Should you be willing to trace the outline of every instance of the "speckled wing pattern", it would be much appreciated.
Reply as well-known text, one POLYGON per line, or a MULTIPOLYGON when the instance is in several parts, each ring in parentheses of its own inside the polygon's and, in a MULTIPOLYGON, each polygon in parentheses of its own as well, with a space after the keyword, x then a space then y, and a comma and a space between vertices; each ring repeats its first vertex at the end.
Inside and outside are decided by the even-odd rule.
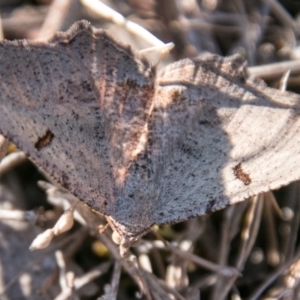
POLYGON ((216 210, 262 192, 278 188, 300 178, 300 96, 298 95, 269 88, 260 80, 246 81, 245 64, 239 56, 224 58, 214 55, 208 55, 196 60, 185 59, 170 65, 159 74, 151 127, 153 144, 156 153, 155 176, 155 186, 160 187, 157 205, 153 211, 154 223, 164 223, 170 221, 177 221, 216 210))
POLYGON ((122 233, 131 241, 152 225, 177 222, 220 209, 262 192, 278 188, 300 178, 300 96, 298 95, 269 88, 260 80, 247 80, 245 62, 238 56, 223 58, 216 55, 208 55, 196 60, 185 59, 170 65, 157 75, 153 106, 148 124, 147 143, 145 149, 131 166, 126 183, 126 191, 117 202, 117 207, 123 209, 117 210, 114 219, 122 233))
POLYGON ((135 57, 130 48, 117 43, 103 31, 94 29, 88 22, 83 21, 76 23, 67 33, 59 33, 50 43, 26 41, 6 41, 0 45, 0 132, 13 142, 44 170, 58 182, 96 210, 108 215, 114 215, 116 191, 123 186, 128 166, 143 147, 145 130, 154 92, 154 70, 148 63, 135 57))
POLYGON ((75 24, 68 32, 59 34, 49 43, 23 41, 0 43, 0 132, 27 153, 29 157, 58 182, 96 210, 106 215, 114 228, 122 235, 125 248, 154 224, 162 224, 176 222, 225 207, 255 194, 279 187, 300 178, 300 96, 267 88, 260 80, 246 81, 244 62, 237 56, 226 58, 210 55, 195 60, 185 59, 170 65, 157 74, 155 69, 135 52, 117 42, 102 31, 92 28, 88 22, 82 21, 75 24))

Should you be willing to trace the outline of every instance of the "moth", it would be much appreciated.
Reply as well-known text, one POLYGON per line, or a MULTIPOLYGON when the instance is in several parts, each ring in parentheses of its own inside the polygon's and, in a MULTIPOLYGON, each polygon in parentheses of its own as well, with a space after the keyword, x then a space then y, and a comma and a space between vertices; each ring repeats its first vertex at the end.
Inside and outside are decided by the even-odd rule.
POLYGON ((129 47, 116 41, 104 31, 93 28, 86 20, 75 23, 66 33, 59 33, 49 42, 23 41, 5 41, 0 44, 0 132, 21 149, 39 166, 63 187, 69 190, 93 209, 106 216, 113 228, 122 238, 122 249, 127 248, 154 224, 174 223, 217 210, 262 192, 278 188, 300 178, 300 95, 268 88, 261 80, 248 80, 245 62, 238 56, 225 58, 215 55, 208 55, 195 59, 184 59, 171 64, 159 72, 150 63, 129 47))

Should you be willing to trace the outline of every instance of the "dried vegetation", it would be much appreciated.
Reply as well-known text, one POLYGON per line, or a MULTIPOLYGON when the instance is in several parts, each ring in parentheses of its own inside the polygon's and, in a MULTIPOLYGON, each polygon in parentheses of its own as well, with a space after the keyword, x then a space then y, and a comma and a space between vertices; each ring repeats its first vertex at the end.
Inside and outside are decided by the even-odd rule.
MULTIPOLYGON (((25 157, 11 146, 0 167, 0 299, 95 299, 100 296, 104 299, 188 299, 300 299, 300 255, 298 234, 300 218, 300 182, 295 182, 284 188, 258 196, 218 212, 177 224, 155 228, 130 250, 125 258, 120 257, 117 245, 113 242, 111 229, 105 226, 105 220, 68 194, 45 182, 37 185, 37 181, 46 179, 25 157), (51 244, 46 249, 30 252, 29 245, 40 234, 30 249, 34 249, 51 244), (76 221, 73 227, 67 231, 73 221, 73 215, 76 221)), ((254 1, 190 0, 183 1, 167 0, 149 0, 105 1, 106 6, 95 0, 38 0, 34 1, 10 0, 0 0, 1 20, 3 37, 7 39, 25 38, 36 39, 48 39, 55 31, 68 29, 74 21, 85 18, 95 26, 108 29, 118 38, 138 49, 161 45, 172 41, 176 45, 168 59, 175 60, 185 57, 194 57, 200 53, 209 52, 225 55, 239 53, 246 58, 249 64, 249 73, 265 79, 270 86, 300 92, 300 50, 299 46, 300 24, 300 1, 258 0, 254 1)), ((0 139, 0 155, 4 156, 8 145, 0 139)))

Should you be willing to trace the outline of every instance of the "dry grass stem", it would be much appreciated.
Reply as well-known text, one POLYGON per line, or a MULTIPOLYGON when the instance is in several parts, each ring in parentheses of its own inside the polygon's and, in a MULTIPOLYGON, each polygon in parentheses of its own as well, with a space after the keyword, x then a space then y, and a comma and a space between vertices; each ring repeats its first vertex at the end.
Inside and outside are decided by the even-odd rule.
POLYGON ((284 73, 280 80, 279 89, 284 92, 285 91, 286 91, 288 81, 290 74, 290 70, 288 70, 288 71, 284 73))
POLYGON ((105 262, 88 271, 83 275, 79 277, 76 277, 74 281, 74 287, 78 290, 95 279, 96 278, 108 272, 109 268, 110 268, 112 263, 109 261, 110 262, 105 262))
POLYGON ((263 211, 265 223, 266 238, 267 239, 266 244, 266 259, 269 265, 276 267, 280 262, 280 254, 277 235, 277 230, 274 217, 274 213, 272 209, 273 208, 272 204, 273 203, 269 200, 273 198, 267 193, 265 194, 264 209, 263 211))
POLYGON ((149 43, 149 45, 156 46, 162 46, 165 44, 158 39, 148 31, 146 29, 135 23, 126 19, 120 14, 106 5, 100 1, 90 0, 81 0, 81 3, 86 7, 96 13, 101 17, 106 19, 118 25, 123 27, 131 33, 142 39, 149 43))
POLYGON ((7 172, 11 169, 25 161, 27 159, 26 155, 22 152, 14 152, 8 155, 4 158, 2 160, 0 163, 0 176, 7 172))
POLYGON ((275 79, 280 77, 284 74, 289 71, 291 75, 298 74, 300 73, 300 60, 295 60, 297 61, 292 61, 280 62, 267 65, 258 66, 250 67, 248 68, 250 75, 257 77, 259 77, 266 80, 275 79))
POLYGON ((9 147, 9 141, 5 139, 1 134, 0 136, 0 163, 3 158, 4 158, 7 153, 7 151, 9 147))
POLYGON ((69 11, 72 4, 73 0, 54 0, 50 6, 47 14, 43 24, 40 29, 36 37, 37 40, 47 40, 51 38, 58 30, 59 32, 64 21, 66 16, 69 11))
POLYGON ((0 220, 12 220, 25 221, 29 222, 33 224, 37 221, 38 217, 38 215, 33 211, 29 211, 13 210, 9 210, 1 209, 0 207, 0 220))
POLYGON ((218 265, 207 260, 201 258, 191 253, 182 251, 177 248, 170 245, 168 245, 167 249, 169 250, 180 258, 185 260, 190 261, 200 266, 213 272, 215 272, 223 276, 228 277, 235 275, 239 276, 240 272, 236 269, 231 267, 223 266, 218 265))
POLYGON ((113 300, 117 299, 117 297, 119 285, 121 270, 121 265, 117 260, 114 265, 113 272, 112 281, 111 279, 111 284, 107 284, 105 287, 105 295, 102 296, 103 300, 113 300))
POLYGON ((46 257, 53 254, 56 250, 64 248, 67 245, 73 242, 73 240, 76 240, 81 233, 85 231, 81 229, 73 233, 54 245, 42 251, 45 251, 38 257, 32 261, 28 262, 26 266, 21 269, 5 286, 2 290, 0 294, 0 296, 4 296, 6 292, 14 286, 22 274, 31 268, 32 268, 46 257))
POLYGON ((295 257, 290 261, 287 262, 280 267, 263 282, 251 295, 247 300, 254 300, 259 299, 262 294, 267 288, 269 286, 280 276, 284 274, 284 273, 287 269, 291 268, 291 266, 299 260, 300 256, 300 252, 299 249, 296 253, 295 257))
POLYGON ((284 26, 293 28, 295 31, 299 30, 299 27, 295 21, 291 16, 277 0, 265 0, 270 6, 271 9, 273 13, 284 26))
MULTIPOLYGON (((56 185, 54 181, 29 161, 24 153, 15 151, 4 137, 0 136, 0 256, 1 274, 0 283, 1 299, 101 299, 185 300, 266 299, 298 299, 300 294, 300 251, 299 247, 300 207, 300 182, 294 182, 283 188, 253 197, 219 211, 175 224, 155 226, 130 248, 123 258, 120 253, 122 236, 111 228, 105 216, 94 211, 76 197, 56 185), (33 239, 32 249, 48 248, 32 252, 27 249, 33 239)), ((162 66, 182 58, 192 59, 208 52, 226 56, 238 53, 247 60, 249 77, 261 77, 272 87, 279 87, 278 95, 286 95, 285 90, 300 92, 299 25, 300 1, 192 0, 140 1, 56 0, 22 1, 0 1, 0 39, 40 39, 42 44, 58 31, 63 31, 78 19, 86 19, 98 28, 104 28, 124 44, 136 49, 149 47, 138 52, 141 56, 149 59, 159 73, 162 66)), ((238 172, 231 172, 246 191, 257 183, 257 177, 247 169, 252 158, 240 156, 242 168, 238 172)), ((182 101, 191 92, 196 98, 204 93, 207 86, 201 86, 209 72, 205 72, 197 83, 189 85, 185 80, 173 83, 175 90, 179 85, 184 91, 182 101)), ((276 134, 277 120, 271 129, 274 139, 264 148, 256 149, 255 157, 273 149, 282 143, 281 137, 289 135, 289 128, 282 126, 276 134)), ((255 106, 255 101, 238 102, 239 90, 231 89, 230 84, 224 88, 224 94, 231 93, 240 109, 254 108, 264 112, 265 106, 255 106)), ((211 110, 204 110, 205 128, 211 128, 209 124, 219 129, 220 116, 217 110, 217 123, 212 124, 211 110)), ((80 164, 74 160, 74 172, 61 170, 67 182, 76 182, 74 175, 80 168, 80 164)), ((233 152, 234 138, 226 136, 228 149, 224 146, 225 164, 233 152)), ((227 182, 221 173, 219 186, 212 177, 203 185, 210 190, 210 184, 215 183, 212 193, 227 182)), ((237 130, 240 133, 255 128, 258 119, 254 118, 246 127, 243 119, 237 130)), ((54 131, 54 140, 38 151, 38 155, 43 156, 60 137, 54 131)), ((212 153, 216 152, 219 140, 212 136, 207 139, 212 153)), ((97 175, 95 171, 80 187, 87 191, 97 175)), ((233 81, 242 81, 241 71, 235 78, 231 71, 221 75, 233 81)), ((38 69, 29 64, 22 72, 24 79, 38 69)), ((163 217, 169 203, 165 198, 158 219, 163 217)), ((164 116, 162 124, 167 126, 175 110, 164 116)), ((285 161, 277 161, 279 170, 292 154, 288 148, 285 161)), ((39 121, 30 128, 30 133, 40 132, 39 121)), ((260 125, 261 136, 271 137, 267 129, 260 125)), ((180 136, 184 145, 190 141, 183 130, 180 136)), ((64 147, 68 147, 77 134, 73 131, 64 147)), ((211 86, 222 90, 217 76, 211 86)), ((205 95, 204 100, 210 103, 219 99, 214 95, 210 98, 205 95)), ((253 80, 251 89, 260 91, 258 81, 253 80)), ((7 121, 13 121, 19 110, 13 110, 7 121)), ((189 73, 190 78, 207 65, 201 65, 194 71, 189 73)), ((178 186, 189 181, 183 176, 178 178, 178 186)), ((191 144, 184 155, 189 155, 195 150, 191 144)), ((263 164, 256 171, 276 176, 265 171, 263 164)), ((291 122, 300 117, 295 109, 291 122)), ((118 65, 111 77, 120 75, 118 65)), ((183 71, 174 70, 171 77, 177 72, 185 79, 183 71)), ((185 207, 185 202, 178 197, 178 205, 185 207)), ((64 48, 71 52, 76 42, 64 48)), ((97 65, 92 61, 85 66, 89 69, 92 63, 96 71, 97 65)), ((220 111, 229 111, 225 102, 220 111)), ((56 70, 49 66, 49 74, 55 74, 56 70)), ((45 79, 46 73, 41 69, 40 77, 45 79)), ((240 118, 236 114, 227 124, 240 118)), ((195 203, 203 201, 197 193, 195 203)), ((189 114, 186 120, 196 124, 189 114)), ((200 147, 195 155, 204 155, 200 147)), ((124 99, 124 104, 131 96, 131 91, 124 99)), ((224 205, 232 200, 225 196, 224 205)), ((70 52, 70 60, 78 59, 70 52)), ((105 67, 109 74, 110 61, 105 67)), ((92 148, 85 143, 86 152, 92 148)), ((19 84, 14 84, 14 89, 20 89, 19 84)), ((2 94, 6 88, 2 81, 2 94)), ((168 147, 164 153, 168 160, 168 147)), ((285 108, 273 107, 282 112, 285 108)), ((70 81, 78 77, 72 74, 70 81)), ((37 91, 45 87, 37 85, 37 91)), ((58 82, 55 92, 61 87, 58 82)), ((81 87, 70 87, 76 91, 81 87)), ((26 127, 27 121, 20 125, 26 127)), ((297 132, 291 137, 296 139, 297 132)), ((151 209, 157 209, 156 203, 151 209)))

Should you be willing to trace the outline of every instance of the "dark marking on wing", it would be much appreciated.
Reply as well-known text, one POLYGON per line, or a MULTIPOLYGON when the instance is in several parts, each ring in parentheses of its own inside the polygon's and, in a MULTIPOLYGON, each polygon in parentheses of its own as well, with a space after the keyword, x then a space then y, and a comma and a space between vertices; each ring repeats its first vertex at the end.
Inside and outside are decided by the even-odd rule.
POLYGON ((45 147, 49 145, 53 139, 54 138, 54 134, 48 129, 47 129, 46 133, 36 141, 35 145, 34 145, 37 150, 40 150, 45 147))
POLYGON ((233 166, 233 171, 236 178, 240 180, 245 184, 243 185, 249 185, 251 183, 251 179, 249 175, 250 174, 245 173, 242 168, 242 164, 241 163, 237 164, 234 168, 233 166))

